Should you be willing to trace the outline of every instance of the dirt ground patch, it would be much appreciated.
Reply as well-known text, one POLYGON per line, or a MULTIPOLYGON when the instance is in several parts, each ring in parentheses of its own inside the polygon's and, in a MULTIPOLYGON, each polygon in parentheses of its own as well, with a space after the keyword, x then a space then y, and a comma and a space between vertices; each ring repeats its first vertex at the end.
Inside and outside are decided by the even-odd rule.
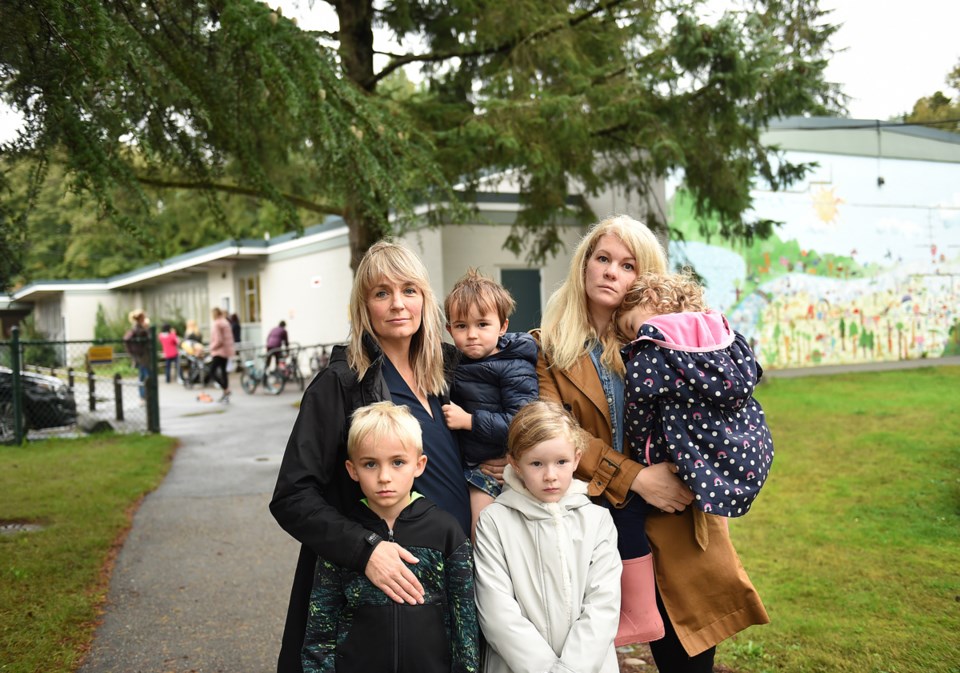
MULTIPOLYGON (((637 644, 639 645, 628 646, 616 649, 621 673, 658 673, 658 672, 648 645, 644 644, 637 644)), ((738 672, 725 666, 715 665, 713 669, 714 673, 736 673, 738 672)))

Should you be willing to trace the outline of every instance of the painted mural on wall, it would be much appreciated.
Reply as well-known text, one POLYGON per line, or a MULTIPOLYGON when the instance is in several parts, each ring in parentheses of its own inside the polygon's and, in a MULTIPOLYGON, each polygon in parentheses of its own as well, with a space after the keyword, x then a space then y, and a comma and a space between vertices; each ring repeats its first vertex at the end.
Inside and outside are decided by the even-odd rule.
POLYGON ((754 192, 756 214, 785 222, 770 239, 745 247, 714 239, 706 242, 698 232, 687 194, 677 191, 672 202, 672 224, 687 237, 684 243, 671 242, 671 260, 691 263, 708 282, 707 299, 713 307, 726 312, 732 324, 754 344, 764 366, 779 368, 960 355, 960 164, 896 160, 791 152, 790 160, 819 162, 803 183, 786 192, 754 192))

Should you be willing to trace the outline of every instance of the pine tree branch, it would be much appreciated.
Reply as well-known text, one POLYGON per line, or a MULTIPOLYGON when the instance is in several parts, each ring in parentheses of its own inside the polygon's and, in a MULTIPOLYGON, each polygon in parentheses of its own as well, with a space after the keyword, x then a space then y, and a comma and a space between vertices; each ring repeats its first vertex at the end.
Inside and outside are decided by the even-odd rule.
POLYGON ((570 18, 539 29, 527 35, 523 35, 489 47, 418 54, 385 54, 393 57, 390 63, 368 81, 363 83, 364 88, 369 90, 377 83, 397 69, 414 62, 439 62, 454 58, 467 59, 508 53, 522 44, 542 39, 562 30, 574 27, 600 13, 612 9, 630 0, 602 0, 596 6, 570 18))
MULTIPOLYGON (((162 179, 143 176, 136 176, 137 181, 143 185, 165 189, 182 189, 214 191, 258 198, 266 198, 262 192, 252 188, 229 184, 209 181, 194 181, 162 179)), ((343 208, 319 203, 294 195, 280 192, 281 197, 294 206, 310 212, 343 216, 344 212, 343 208)))

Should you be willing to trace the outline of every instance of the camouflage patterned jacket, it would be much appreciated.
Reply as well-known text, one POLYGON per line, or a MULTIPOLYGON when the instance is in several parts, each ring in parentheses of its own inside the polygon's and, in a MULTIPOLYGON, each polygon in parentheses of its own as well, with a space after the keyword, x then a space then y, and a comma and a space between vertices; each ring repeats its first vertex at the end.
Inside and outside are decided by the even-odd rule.
POLYGON ((414 500, 398 517, 393 531, 388 530, 386 523, 362 503, 350 514, 352 518, 384 539, 398 543, 419 559, 419 563, 408 566, 424 587, 424 604, 415 606, 395 603, 369 581, 363 573, 339 567, 321 558, 317 562, 302 653, 303 673, 365 673, 369 672, 474 673, 479 667, 478 631, 474 595, 472 553, 470 544, 455 519, 418 494, 414 494, 414 500))

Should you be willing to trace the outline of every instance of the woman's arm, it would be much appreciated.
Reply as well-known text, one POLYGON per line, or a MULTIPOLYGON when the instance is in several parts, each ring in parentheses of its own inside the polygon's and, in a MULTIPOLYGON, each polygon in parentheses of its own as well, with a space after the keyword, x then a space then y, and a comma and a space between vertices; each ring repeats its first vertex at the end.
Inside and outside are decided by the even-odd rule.
MULTIPOLYGON (((602 494, 616 506, 620 506, 627 500, 633 483, 642 466, 614 449, 602 439, 595 436, 585 429, 580 429, 587 443, 575 475, 588 482, 588 494, 594 497, 602 494)), ((585 422, 579 415, 580 400, 565 399, 553 368, 549 366, 546 356, 540 348, 538 356, 537 371, 540 394, 540 399, 557 402, 573 414, 581 425, 585 422)))
MULTIPOLYGON (((603 494, 615 506, 622 506, 632 492, 638 494, 651 505, 668 512, 681 511, 692 501, 692 493, 675 474, 675 469, 670 463, 646 468, 614 449, 603 440, 582 429, 586 441, 586 447, 576 472, 577 477, 589 481, 588 494, 593 497, 603 494)), ((558 402, 574 415, 581 424, 585 422, 580 416, 586 408, 594 406, 579 391, 576 398, 565 399, 555 374, 541 348, 538 358, 537 367, 541 399, 558 402)))
POLYGON ((221 326, 215 321, 212 326, 211 333, 211 341, 209 345, 209 350, 212 352, 221 348, 223 342, 221 330, 221 326))

